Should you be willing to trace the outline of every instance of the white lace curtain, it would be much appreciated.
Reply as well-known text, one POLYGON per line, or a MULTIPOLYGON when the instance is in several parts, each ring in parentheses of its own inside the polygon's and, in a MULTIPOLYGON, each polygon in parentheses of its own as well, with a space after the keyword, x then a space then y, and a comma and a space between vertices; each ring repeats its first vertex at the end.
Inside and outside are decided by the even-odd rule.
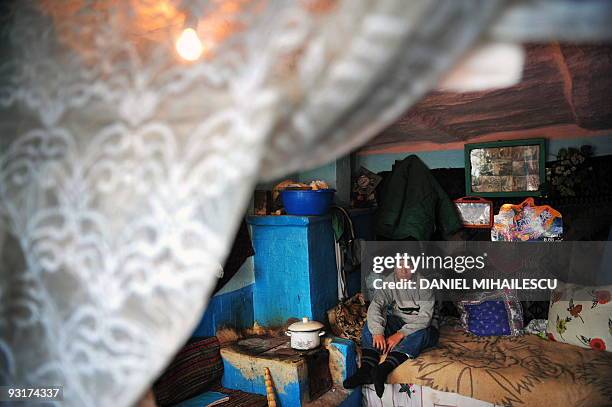
POLYGON ((0 35, 0 382, 35 385, 64 385, 65 406, 130 405, 139 398, 197 324, 255 182, 327 162, 359 146, 416 102, 465 52, 489 34, 496 39, 546 38, 560 32, 585 41, 610 36, 609 6, 582 4, 579 16, 591 25, 566 26, 569 7, 578 2, 512 2, 501 0, 356 0, 242 1, 114 0, 86 1, 19 0, 7 3, 0 35), (174 44, 182 29, 192 25, 203 40, 202 56, 191 63, 178 57, 174 44), (525 11, 534 10, 549 26, 515 30, 535 15, 525 11))

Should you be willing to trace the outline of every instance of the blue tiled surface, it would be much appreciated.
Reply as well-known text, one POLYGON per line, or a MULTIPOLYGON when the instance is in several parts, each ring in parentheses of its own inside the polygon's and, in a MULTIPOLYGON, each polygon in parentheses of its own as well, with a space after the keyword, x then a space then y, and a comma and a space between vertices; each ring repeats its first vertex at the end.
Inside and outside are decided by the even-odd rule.
POLYGON ((202 318, 192 335, 193 336, 214 336, 219 328, 226 327, 231 327, 240 329, 253 327, 253 283, 240 289, 212 297, 202 318))
POLYGON ((326 320, 326 311, 336 305, 337 295, 337 283, 333 233, 329 216, 316 217, 298 216, 256 216, 246 219, 252 228, 252 238, 255 251, 254 265, 255 269, 255 283, 253 293, 254 321, 261 326, 280 326, 289 318, 307 317, 321 321, 326 320))

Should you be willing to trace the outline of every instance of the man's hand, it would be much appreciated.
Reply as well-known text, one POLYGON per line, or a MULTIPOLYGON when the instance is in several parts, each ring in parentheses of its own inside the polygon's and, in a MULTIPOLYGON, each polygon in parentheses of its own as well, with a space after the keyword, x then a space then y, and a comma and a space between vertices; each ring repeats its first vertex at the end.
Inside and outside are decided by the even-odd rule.
POLYGON ((388 337, 386 341, 386 345, 388 352, 392 351, 395 346, 400 343, 404 336, 401 332, 396 332, 396 333, 388 337))
POLYGON ((377 349, 382 353, 384 353, 386 349, 386 344, 384 335, 380 334, 377 334, 373 335, 373 346, 377 349))

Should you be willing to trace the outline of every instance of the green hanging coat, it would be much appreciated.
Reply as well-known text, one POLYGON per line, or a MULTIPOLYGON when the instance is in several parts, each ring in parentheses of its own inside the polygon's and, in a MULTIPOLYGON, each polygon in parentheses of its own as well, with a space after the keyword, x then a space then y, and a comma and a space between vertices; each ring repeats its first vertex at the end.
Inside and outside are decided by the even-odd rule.
POLYGON ((460 229, 462 225, 453 203, 435 179, 425 164, 416 155, 411 155, 400 162, 396 162, 389 179, 386 183, 382 192, 382 203, 377 212, 376 221, 376 234, 390 240, 403 240, 411 237, 417 240, 430 240, 436 230, 441 229, 443 236, 451 235, 460 229))

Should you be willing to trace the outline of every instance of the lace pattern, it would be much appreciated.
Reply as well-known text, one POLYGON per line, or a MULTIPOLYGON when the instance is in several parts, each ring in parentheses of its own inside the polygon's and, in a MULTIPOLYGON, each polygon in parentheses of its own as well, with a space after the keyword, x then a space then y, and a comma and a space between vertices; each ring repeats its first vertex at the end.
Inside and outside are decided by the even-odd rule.
POLYGON ((190 333, 200 317, 255 182, 326 162, 359 146, 415 102, 482 35, 506 3, 502 0, 383 0, 225 1, 117 0, 64 2, 24 0, 15 3, 0 39, 0 280, 0 381, 18 384, 63 384, 66 405, 129 405, 139 398, 190 333), (190 64, 180 60, 174 49, 175 37, 195 16, 206 41, 201 61, 190 64))

